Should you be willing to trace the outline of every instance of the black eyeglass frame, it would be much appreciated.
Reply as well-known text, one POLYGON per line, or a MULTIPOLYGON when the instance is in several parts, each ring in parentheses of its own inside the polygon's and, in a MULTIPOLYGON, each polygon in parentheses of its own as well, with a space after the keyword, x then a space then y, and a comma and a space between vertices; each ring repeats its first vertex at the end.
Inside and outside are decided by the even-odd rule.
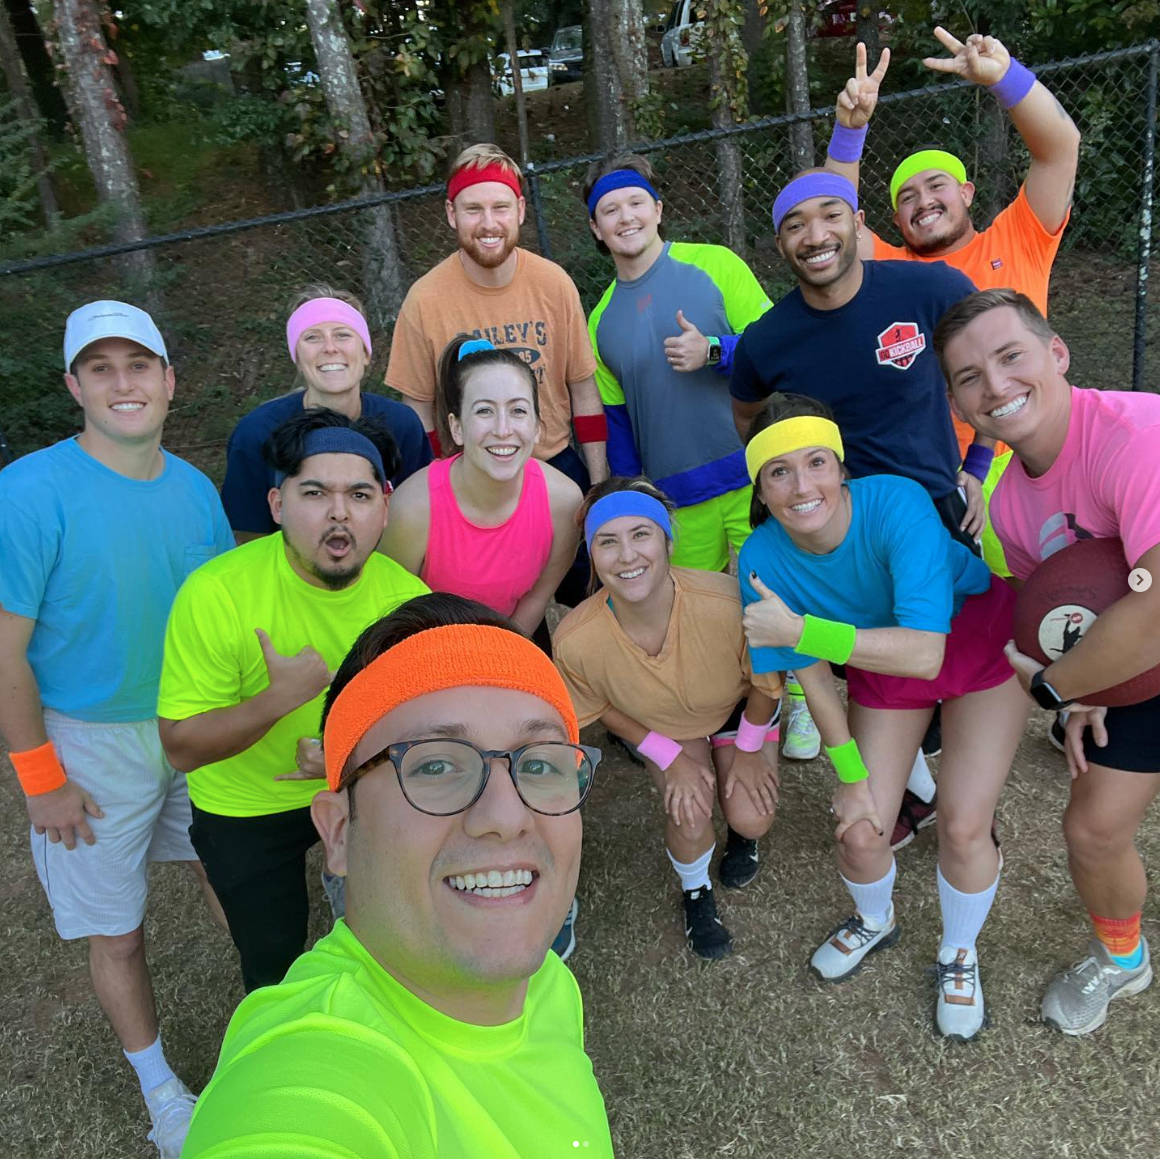
POLYGON ((506 757, 508 762, 507 772, 522 803, 529 809, 539 815, 552 817, 565 816, 580 809, 588 797, 594 782, 597 769, 603 758, 603 751, 597 747, 556 740, 533 742, 513 750, 484 750, 469 741, 457 738, 431 737, 392 743, 341 779, 340 788, 347 788, 386 759, 393 766, 400 790, 410 806, 424 815, 445 817, 456 815, 469 809, 479 800, 486 788, 491 774, 493 758, 506 757), (401 762, 410 748, 429 743, 457 744, 473 749, 483 759, 483 770, 478 789, 468 803, 448 813, 438 813, 422 808, 411 799, 404 784, 401 762), (576 804, 561 813, 547 812, 530 804, 521 792, 515 771, 518 761, 525 752, 548 744, 562 746, 581 752, 590 765, 590 773, 576 804))

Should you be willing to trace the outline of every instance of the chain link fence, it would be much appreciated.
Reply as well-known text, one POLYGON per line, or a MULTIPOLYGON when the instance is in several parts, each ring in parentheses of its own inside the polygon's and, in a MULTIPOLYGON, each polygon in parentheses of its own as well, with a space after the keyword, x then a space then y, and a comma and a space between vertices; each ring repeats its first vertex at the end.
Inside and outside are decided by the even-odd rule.
MULTIPOLYGON (((440 184, 374 198, 200 229, 140 243, 0 265, 0 305, 5 317, 8 377, 0 385, 0 425, 17 455, 75 430, 75 414, 59 380, 63 321, 69 310, 94 297, 121 297, 151 308, 170 346, 179 384, 165 443, 220 477, 226 438, 240 415, 291 387, 293 373, 285 351, 284 326, 288 297, 301 284, 319 280, 357 291, 371 307, 375 376, 384 369, 394 308, 408 284, 445 256, 453 244, 440 184), (392 231, 397 263, 378 261, 383 230, 392 231)), ((1158 307, 1147 298, 1159 43, 1038 66, 1038 73, 1079 127, 1084 137, 1072 216, 1053 272, 1051 319, 1073 351, 1072 380, 1084 386, 1160 390, 1160 360, 1143 358, 1158 307)), ((793 285, 777 253, 769 210, 775 192, 796 170, 789 134, 804 121, 811 126, 816 162, 822 162, 832 122, 832 108, 637 145, 658 170, 668 238, 728 244, 746 258, 775 302, 793 285)), ((1009 118, 986 93, 963 81, 883 96, 871 125, 860 188, 868 224, 888 240, 900 241, 891 219, 887 182, 898 159, 921 144, 937 143, 961 156, 977 187, 973 221, 981 229, 1014 197, 1030 159, 1009 118)), ((596 251, 580 196, 591 155, 530 167, 523 244, 558 262, 570 273, 590 310, 614 275, 611 260, 596 251)))

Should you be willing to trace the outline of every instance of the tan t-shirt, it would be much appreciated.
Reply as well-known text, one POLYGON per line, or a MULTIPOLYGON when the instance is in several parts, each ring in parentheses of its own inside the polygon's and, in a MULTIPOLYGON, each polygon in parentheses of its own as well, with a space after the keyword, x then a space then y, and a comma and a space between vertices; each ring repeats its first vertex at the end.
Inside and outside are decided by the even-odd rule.
POLYGON ((675 567, 671 570, 675 588, 674 604, 664 644, 658 656, 650 656, 626 635, 609 607, 607 593, 601 589, 564 616, 553 638, 554 659, 572 698, 581 726, 598 719, 612 707, 649 729, 680 741, 710 735, 719 730, 754 685, 776 699, 782 689, 776 673, 754 676, 742 625, 742 607, 737 579, 726 574, 675 567))
POLYGON ((517 249, 517 269, 510 283, 503 287, 483 287, 468 278, 457 250, 414 283, 408 293, 395 326, 385 383, 405 396, 424 402, 434 399, 439 357, 448 342, 461 332, 491 341, 497 347, 512 350, 536 372, 543 434, 535 449, 536 458, 551 459, 570 441, 571 405, 568 384, 582 381, 595 374, 595 360, 580 299, 574 283, 559 265, 522 249, 517 249))

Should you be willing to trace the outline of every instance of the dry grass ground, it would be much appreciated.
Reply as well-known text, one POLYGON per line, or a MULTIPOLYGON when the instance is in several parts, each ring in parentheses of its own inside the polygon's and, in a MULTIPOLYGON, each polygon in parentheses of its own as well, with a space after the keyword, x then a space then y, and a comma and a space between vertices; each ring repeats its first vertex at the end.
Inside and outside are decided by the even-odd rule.
MULTIPOLYGON (((822 933, 849 908, 833 868, 826 807, 831 777, 820 762, 782 767, 782 805, 756 882, 740 894, 719 893, 719 907, 735 938, 736 955, 721 964, 699 963, 682 947, 677 886, 660 846, 657 801, 643 774, 615 753, 605 762, 587 812, 578 947, 573 963, 585 996, 589 1048, 606 1100, 620 1159, 766 1158, 847 1159, 888 1155, 1085 1159, 1157 1156, 1160 1084, 1160 990, 1114 1007, 1109 1025, 1086 1040, 1065 1039, 1037 1022, 1039 996, 1052 971, 1076 957, 1088 934, 1068 878, 1058 822, 1068 791, 1065 764, 1045 740, 1046 716, 1038 714, 1025 740, 999 811, 1007 871, 980 949, 992 1027, 973 1045, 947 1046, 932 1033, 933 988, 924 971, 933 958, 938 933, 934 836, 928 831, 899 856, 898 903, 904 938, 847 986, 824 987, 809 978, 804 964, 822 933)), ((143 1159, 156 1153, 144 1141, 147 1123, 135 1083, 89 991, 83 946, 58 941, 29 859, 22 803, 5 760, 1 764, 0 887, 4 900, 0 972, 7 988, 0 1051, 0 1154, 7 1159, 143 1159)), ((242 994, 232 945, 207 917, 191 880, 175 866, 155 868, 148 933, 168 1055, 195 1090, 208 1080, 229 1014, 242 994)), ((1153 821, 1141 837, 1146 862, 1160 864, 1160 836, 1153 821)), ((324 902, 318 897, 314 924, 322 932, 324 902)), ((1156 900, 1144 924, 1156 936, 1156 900)))

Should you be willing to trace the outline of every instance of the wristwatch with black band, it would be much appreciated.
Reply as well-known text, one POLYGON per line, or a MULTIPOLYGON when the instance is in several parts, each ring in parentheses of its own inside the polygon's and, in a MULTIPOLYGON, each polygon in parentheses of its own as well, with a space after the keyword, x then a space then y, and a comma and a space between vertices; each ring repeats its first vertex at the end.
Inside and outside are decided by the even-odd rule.
POLYGON ((1032 697, 1040 707, 1054 712, 1066 708, 1074 702, 1071 700, 1062 698, 1056 690, 1044 677, 1045 669, 1041 669, 1031 678, 1029 691, 1032 697))

